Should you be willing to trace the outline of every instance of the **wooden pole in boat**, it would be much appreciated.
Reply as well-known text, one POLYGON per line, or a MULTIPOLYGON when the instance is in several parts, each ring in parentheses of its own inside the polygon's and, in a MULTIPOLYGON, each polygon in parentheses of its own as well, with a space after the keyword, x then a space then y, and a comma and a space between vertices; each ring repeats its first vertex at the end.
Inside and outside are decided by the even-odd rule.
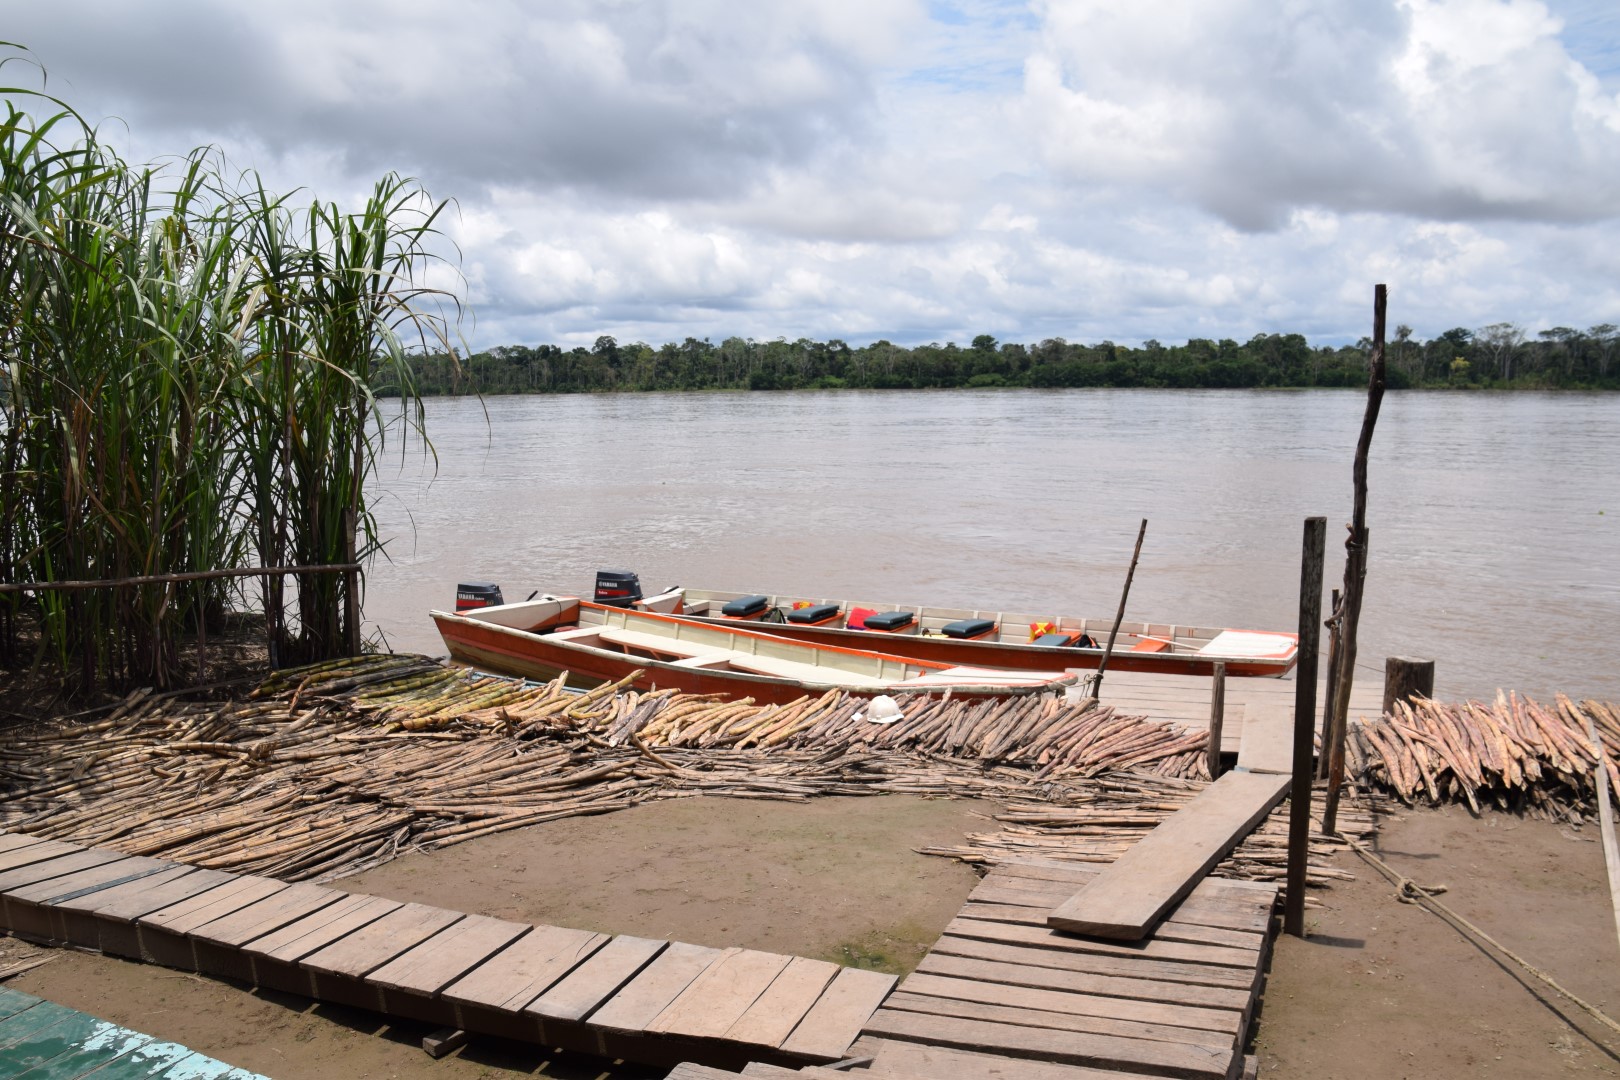
POLYGON ((1337 810, 1344 769, 1344 745, 1357 646, 1357 631, 1367 564, 1369 530, 1366 525, 1367 473, 1370 445, 1385 387, 1385 341, 1387 286, 1375 285, 1374 328, 1367 402, 1353 466, 1354 502, 1353 515, 1349 530, 1338 664, 1334 673, 1330 741, 1322 750, 1329 755, 1328 788, 1324 803, 1323 830, 1330 834, 1335 831, 1337 810))
POLYGON ((1129 592, 1139 557, 1149 519, 1142 519, 1122 593, 1121 599, 1102 659, 1093 683, 1092 696, 1099 700, 1103 677, 1114 648, 1125 610, 1129 592))
POLYGON ((1220 778, 1221 748, 1224 720, 1226 666, 1224 662, 1215 662, 1212 683, 1211 712, 1209 727, 1207 770, 1212 780, 1220 778))
POLYGON ((1311 800, 1322 582, 1325 547, 1326 517, 1313 517, 1305 519, 1299 604, 1299 660, 1297 669, 1284 926, 1284 931, 1297 937, 1304 937, 1304 896, 1309 853, 1310 804, 1311 800))

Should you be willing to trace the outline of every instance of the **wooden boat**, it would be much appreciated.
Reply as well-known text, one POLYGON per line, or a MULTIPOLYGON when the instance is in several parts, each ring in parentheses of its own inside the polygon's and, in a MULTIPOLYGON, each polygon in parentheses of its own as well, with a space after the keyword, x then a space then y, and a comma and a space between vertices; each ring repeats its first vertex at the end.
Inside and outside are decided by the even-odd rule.
MULTIPOLYGON (((1055 670, 1098 667, 1114 617, 1093 618, 804 597, 685 589, 682 615, 716 624, 753 626, 795 641, 874 650, 914 659, 1017 670, 1055 670)), ((1108 669, 1208 675, 1220 661, 1230 676, 1284 676, 1295 666, 1298 654, 1298 634, 1184 626, 1176 624, 1122 621, 1108 669)))
POLYGON ((872 650, 791 641, 754 627, 726 626, 562 597, 549 596, 536 600, 479 609, 462 614, 430 612, 454 660, 498 672, 548 680, 566 671, 572 684, 595 685, 642 671, 637 689, 672 688, 685 692, 751 696, 758 703, 786 704, 805 695, 840 689, 864 696, 951 692, 956 697, 1001 697, 1055 692, 1077 683, 1077 676, 1059 671, 1011 671, 891 656, 872 650))

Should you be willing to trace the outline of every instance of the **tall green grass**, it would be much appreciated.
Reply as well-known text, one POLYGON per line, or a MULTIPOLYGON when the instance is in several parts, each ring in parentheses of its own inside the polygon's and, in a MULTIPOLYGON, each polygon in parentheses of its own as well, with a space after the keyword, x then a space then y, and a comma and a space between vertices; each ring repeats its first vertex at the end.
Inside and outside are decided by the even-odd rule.
MULTIPOLYGON (((6 102, 0 140, 0 581, 98 580, 245 566, 328 565, 369 558, 379 547, 364 482, 387 439, 421 428, 421 409, 404 356, 413 345, 443 348, 458 311, 454 298, 424 286, 441 210, 414 181, 389 174, 357 211, 273 194, 254 173, 233 174, 217 152, 203 149, 164 169, 122 162, 68 106, 32 90, 0 87, 6 102), (385 383, 399 395, 384 412, 371 392, 385 383), (17 100, 46 107, 37 121, 17 100)), ((217 622, 237 587, 215 581, 0 596, 0 666, 50 664, 75 686, 175 683, 183 674, 182 642, 217 622), (18 621, 28 615, 39 623, 38 645, 24 654, 18 621)), ((357 630, 345 623, 344 576, 307 574, 267 581, 262 592, 273 663, 286 664, 340 655, 357 630)))

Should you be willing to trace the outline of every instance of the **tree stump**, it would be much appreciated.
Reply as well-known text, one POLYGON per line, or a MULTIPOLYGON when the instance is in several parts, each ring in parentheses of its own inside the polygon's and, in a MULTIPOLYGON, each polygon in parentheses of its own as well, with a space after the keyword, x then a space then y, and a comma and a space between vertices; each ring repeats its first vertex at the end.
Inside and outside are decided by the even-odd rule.
POLYGON ((1435 660, 1410 657, 1387 657, 1386 664, 1382 712, 1389 714, 1398 700, 1410 703, 1415 696, 1433 697, 1435 660))

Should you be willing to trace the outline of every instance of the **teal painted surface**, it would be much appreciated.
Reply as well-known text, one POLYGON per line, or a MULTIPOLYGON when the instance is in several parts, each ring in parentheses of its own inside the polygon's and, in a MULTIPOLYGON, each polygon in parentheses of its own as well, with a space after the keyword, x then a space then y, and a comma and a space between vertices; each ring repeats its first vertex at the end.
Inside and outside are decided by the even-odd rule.
POLYGON ((167 1042, 16 991, 0 988, 0 1076, 22 1080, 212 1080, 269 1080, 263 1076, 222 1063, 176 1043, 167 1042))

